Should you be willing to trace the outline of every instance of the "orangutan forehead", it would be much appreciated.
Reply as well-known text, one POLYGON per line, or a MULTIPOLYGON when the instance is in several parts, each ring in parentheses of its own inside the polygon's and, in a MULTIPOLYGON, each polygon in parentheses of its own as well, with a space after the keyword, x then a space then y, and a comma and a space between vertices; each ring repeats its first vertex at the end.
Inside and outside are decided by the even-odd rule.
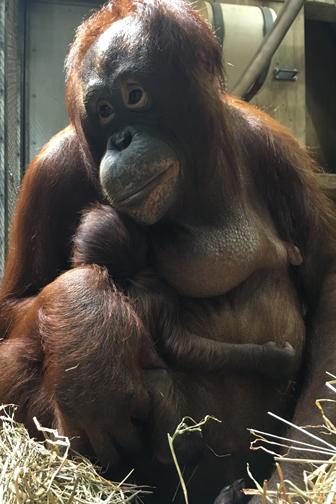
MULTIPOLYGON (((168 72, 172 69, 176 73, 176 66, 183 58, 181 54, 185 53, 185 58, 191 58, 197 51, 192 50, 197 40, 195 36, 189 36, 182 22, 168 9, 150 9, 143 12, 141 17, 138 13, 132 13, 125 17, 114 22, 100 35, 89 49, 82 61, 81 74, 84 80, 93 75, 106 79, 112 76, 113 81, 117 79, 119 75, 129 73, 154 74, 163 71, 168 72)), ((193 23, 187 20, 195 28, 193 23)), ((207 57, 202 59, 207 61, 207 57)))
POLYGON ((148 52, 145 49, 147 37, 143 26, 141 22, 133 16, 129 16, 113 23, 97 40, 91 47, 83 63, 99 74, 103 74, 107 71, 114 71, 116 67, 125 66, 131 59, 134 66, 142 60, 148 52))
POLYGON ((124 46, 126 49, 130 49, 139 43, 144 34, 142 33, 143 29, 142 22, 134 16, 128 16, 115 22, 99 37, 95 44, 97 51, 102 57, 117 45, 119 50, 124 46))
POLYGON ((105 32, 100 35, 96 41, 90 48, 83 59, 81 67, 81 75, 84 81, 93 76, 104 79, 112 75, 114 81, 120 73, 148 73, 153 65, 148 63, 152 59, 149 47, 149 39, 148 26, 135 16, 131 15, 113 23, 105 32))

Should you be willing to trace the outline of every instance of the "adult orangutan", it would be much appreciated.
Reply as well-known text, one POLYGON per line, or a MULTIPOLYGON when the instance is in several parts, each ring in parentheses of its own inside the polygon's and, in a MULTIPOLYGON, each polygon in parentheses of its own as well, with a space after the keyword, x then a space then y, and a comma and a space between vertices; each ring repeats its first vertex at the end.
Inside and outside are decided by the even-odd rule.
MULTIPOLYGON (((185 414, 198 420, 210 413, 223 421, 207 425, 202 438, 182 440, 178 450, 189 482, 190 500, 194 503, 212 503, 221 488, 245 475, 246 460, 251 460, 254 473, 262 479, 271 471, 270 461, 249 452, 249 437, 246 427, 277 430, 265 413, 270 410, 289 417, 296 399, 295 422, 309 424, 318 423, 313 400, 324 392, 324 370, 335 371, 336 229, 335 209, 319 188, 312 160, 287 131, 263 113, 224 94, 221 51, 208 27, 191 8, 180 0, 111 0, 79 28, 67 61, 67 100, 71 125, 53 138, 42 150, 25 175, 12 230, 7 264, 1 292, 0 401, 19 404, 18 414, 30 428, 33 414, 73 438, 76 448, 99 459, 113 477, 134 466, 136 481, 157 485, 152 502, 170 502, 176 487, 175 473, 167 450, 166 435, 185 414), (294 397, 289 384, 302 360, 303 389, 294 397), (276 370, 287 362, 289 369, 276 370)), ((236 502, 241 498, 235 486, 221 494, 216 503, 236 502)))

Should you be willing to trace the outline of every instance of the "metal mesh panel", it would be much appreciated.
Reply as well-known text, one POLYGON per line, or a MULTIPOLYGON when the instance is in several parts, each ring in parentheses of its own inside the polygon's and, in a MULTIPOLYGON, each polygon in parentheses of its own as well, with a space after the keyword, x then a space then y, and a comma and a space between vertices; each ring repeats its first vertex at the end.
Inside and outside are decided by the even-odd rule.
POLYGON ((14 209, 21 173, 21 87, 22 83, 20 61, 20 42, 23 38, 23 33, 20 33, 19 26, 20 19, 19 14, 20 0, 0 0, 0 276, 2 275, 4 263, 9 223, 14 209))
POLYGON ((15 207, 16 199, 21 177, 21 91, 21 85, 22 81, 21 76, 20 55, 20 42, 18 26, 19 21, 18 2, 12 0, 8 3, 6 17, 6 102, 6 159, 7 191, 7 222, 9 223, 15 207))
POLYGON ((5 179, 6 181, 5 172, 5 7, 6 9, 5 0, 0 0, 0 275, 2 274, 4 263, 6 228, 5 215, 6 217, 6 188, 5 179))

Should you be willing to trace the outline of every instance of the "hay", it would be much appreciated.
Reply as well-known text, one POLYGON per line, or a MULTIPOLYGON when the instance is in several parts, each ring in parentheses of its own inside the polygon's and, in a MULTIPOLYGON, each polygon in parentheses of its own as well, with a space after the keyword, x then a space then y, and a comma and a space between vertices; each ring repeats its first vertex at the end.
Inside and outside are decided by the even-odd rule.
MULTIPOLYGON (((0 503, 9 504, 96 504, 103 503, 118 504, 143 502, 141 496, 150 493, 148 488, 128 484, 124 481, 120 483, 113 483, 99 476, 95 467, 86 458, 73 454, 69 459, 70 443, 69 439, 58 435, 55 430, 42 428, 35 419, 36 426, 45 436, 45 443, 37 442, 30 438, 24 426, 14 421, 12 408, 0 406, 0 503)), ((254 450, 263 450, 273 455, 279 478, 277 489, 269 489, 266 481, 262 487, 247 468, 248 473, 257 488, 243 491, 248 495, 259 495, 263 504, 336 504, 336 445, 329 441, 336 438, 336 427, 326 415, 324 405, 332 403, 336 405, 336 400, 316 400, 322 419, 323 425, 303 428, 271 413, 269 414, 307 436, 307 441, 298 441, 281 436, 250 429, 255 438, 250 447, 254 450), (282 462, 302 465, 302 484, 300 488, 284 477, 281 467, 282 462), (300 457, 281 455, 275 449, 286 449, 290 454, 301 452, 300 457), (319 435, 321 431, 329 436, 328 441, 319 435)), ((208 420, 219 421, 213 417, 208 416, 199 423, 188 417, 184 418, 173 435, 168 434, 168 441, 172 456, 183 491, 184 501, 188 504, 187 488, 174 449, 174 442, 176 437, 195 430, 200 431, 208 420)), ((327 387, 336 393, 336 376, 327 373, 333 379, 327 382, 327 387)))
MULTIPOLYGON (((256 485, 256 489, 243 491, 248 495, 260 495, 262 503, 279 504, 336 504, 336 445, 329 441, 336 440, 336 427, 326 414, 324 404, 336 404, 336 400, 330 399, 321 399, 316 401, 316 405, 321 414, 322 424, 318 426, 301 427, 271 413, 270 415, 288 425, 294 430, 298 430, 306 436, 307 441, 299 441, 251 429, 250 430, 256 439, 251 443, 251 449, 256 450, 260 449, 274 456, 279 480, 276 489, 269 489, 265 480, 263 487, 256 481, 248 468, 248 474, 256 485), (290 480, 285 478, 281 467, 281 463, 292 464, 298 464, 302 466, 302 484, 300 488, 290 480), (284 456, 275 451, 279 447, 288 451, 284 456), (296 457, 291 454, 301 452, 300 457, 296 457), (318 434, 324 434, 323 438, 318 434)), ((333 379, 326 383, 327 387, 336 394, 336 376, 326 373, 333 379)))
MULTIPOLYGON (((268 414, 304 434, 307 438, 307 442, 288 438, 267 433, 253 429, 249 429, 256 439, 251 444, 251 450, 262 450, 272 455, 275 461, 279 480, 276 489, 269 489, 267 481, 261 486, 255 479, 247 465, 247 473, 257 488, 244 490, 245 495, 261 497, 261 504, 336 504, 336 445, 325 439, 336 439, 336 427, 325 413, 324 404, 336 404, 336 400, 326 399, 316 400, 316 405, 320 411, 322 420, 322 425, 305 428, 294 424, 272 413, 268 414), (302 465, 302 484, 300 488, 289 480, 285 478, 281 466, 283 462, 302 465), (301 452, 299 458, 282 455, 275 451, 278 447, 291 453, 301 452), (322 433, 328 436, 322 437, 314 432, 322 433)), ((172 436, 168 434, 168 442, 183 492, 185 504, 189 504, 187 488, 175 452, 173 444, 177 436, 196 430, 200 431, 208 420, 220 421, 212 416, 208 416, 198 423, 188 416, 183 419, 172 436)), ((336 393, 336 376, 326 373, 333 379, 325 383, 329 389, 336 393)))
POLYGON ((69 459, 70 443, 68 438, 58 435, 57 431, 44 428, 35 420, 36 426, 43 434, 46 442, 38 442, 32 439, 23 425, 16 422, 13 415, 14 407, 0 406, 0 503, 9 504, 29 504, 33 503, 46 504, 98 504, 102 503, 119 504, 141 502, 140 495, 150 492, 144 488, 140 488, 125 482, 113 483, 99 476, 95 467, 86 459, 80 455, 74 454, 69 459))
POLYGON ((186 483, 184 479, 182 471, 175 452, 174 443, 177 437, 185 435, 186 433, 199 432, 201 433, 204 425, 210 420, 216 421, 221 423, 221 421, 214 417, 209 415, 207 415, 204 419, 197 423, 191 416, 183 417, 181 421, 178 425, 173 435, 167 434, 169 448, 178 476, 179 480, 183 493, 185 504, 189 504, 188 492, 186 483))

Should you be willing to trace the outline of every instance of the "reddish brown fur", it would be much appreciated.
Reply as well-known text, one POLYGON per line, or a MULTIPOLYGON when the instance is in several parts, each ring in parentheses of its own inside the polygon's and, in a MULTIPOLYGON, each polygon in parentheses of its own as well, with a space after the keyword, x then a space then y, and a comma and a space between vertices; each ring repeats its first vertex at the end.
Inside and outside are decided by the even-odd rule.
MULTIPOLYGON (((7 263, 0 296, 0 338, 0 402, 18 402, 20 417, 31 427, 32 415, 38 415, 42 423, 53 423, 69 435, 80 435, 80 448, 121 470, 125 461, 137 466, 139 481, 161 482, 161 504, 175 485, 174 469, 161 467, 157 460, 167 462, 165 435, 184 414, 194 415, 198 419, 209 412, 222 417, 224 428, 216 424, 205 431, 206 443, 220 453, 232 453, 229 459, 215 459, 207 450, 199 465, 199 480, 191 490, 202 504, 213 497, 220 487, 245 473, 245 461, 249 458, 247 426, 277 429, 266 417, 265 408, 270 407, 285 415, 290 415, 290 395, 272 381, 265 381, 256 373, 244 375, 239 369, 208 373, 211 363, 197 371, 179 369, 179 361, 169 360, 159 338, 167 334, 180 343, 179 315, 195 335, 206 323, 208 314, 225 317, 221 327, 233 336, 233 343, 259 344, 271 340, 282 342, 281 328, 286 315, 295 322, 300 302, 306 306, 307 351, 303 367, 303 390, 298 399, 294 420, 301 424, 319 423, 319 417, 313 406, 315 398, 327 395, 324 388, 325 370, 336 372, 335 332, 336 274, 336 219, 334 206, 320 190, 316 168, 308 155, 287 130, 256 108, 228 96, 223 91, 220 52, 208 28, 190 8, 178 2, 169 10, 165 1, 111 1, 79 29, 68 59, 67 96, 71 125, 52 139, 28 168, 23 183, 12 228, 7 263), (195 112, 195 123, 186 126, 192 148, 187 160, 194 170, 185 172, 180 203, 174 211, 192 221, 216 222, 221 206, 229 199, 249 211, 250 198, 256 203, 264 232, 300 249, 304 263, 296 270, 285 297, 277 297, 277 274, 285 285, 288 281, 287 267, 274 271, 268 263, 274 251, 266 246, 253 275, 216 299, 188 299, 164 287, 161 299, 156 296, 162 285, 155 277, 137 273, 133 245, 128 248, 129 258, 121 276, 119 255, 117 271, 108 255, 99 257, 89 243, 86 253, 78 244, 82 212, 103 201, 97 177, 98 165, 85 138, 79 114, 80 65, 89 47, 110 24, 130 13, 137 15, 147 9, 167 11, 171 24, 163 35, 173 56, 177 35, 181 44, 179 55, 200 106, 195 112), (272 333, 260 335, 260 327, 272 333), (74 258, 71 245, 75 235, 74 258), (259 300, 258 313, 253 303, 259 300)), ((135 232, 130 234, 137 247, 143 241, 135 232)), ((261 476, 265 477, 265 465, 257 463, 261 476)), ((101 247, 112 245, 108 235, 106 243, 99 238, 101 247)), ((295 478, 295 468, 288 468, 289 477, 295 478)), ((144 263, 151 260, 143 246, 144 263)), ((204 446, 200 443, 195 450, 199 456, 204 446)), ((160 232, 165 233, 165 224, 159 225, 160 232)), ((119 243, 123 244, 124 236, 118 235, 119 243)))
MULTIPOLYGON (((116 280, 119 288, 126 292, 141 320, 146 321, 147 333, 153 336, 160 352, 172 364, 177 363, 183 369, 214 372, 219 370, 238 369, 242 372, 259 373, 272 379, 282 381, 294 379, 300 360, 302 345, 297 343, 297 336, 300 332, 300 326, 294 321, 292 331, 288 330, 287 338, 297 348, 277 346, 271 342, 261 345, 250 343, 226 343, 231 340, 236 341, 247 339, 245 333, 241 338, 235 322, 235 336, 230 335, 229 322, 229 314, 227 314, 227 328, 221 330, 221 341, 216 341, 216 317, 212 320, 211 302, 205 300, 204 307, 201 303, 197 308, 203 314, 197 316, 193 324, 198 331, 197 335, 185 326, 183 308, 185 301, 163 282, 157 276, 149 266, 147 237, 145 232, 129 219, 120 216, 111 207, 99 205, 92 208, 84 214, 75 236, 73 263, 75 267, 92 264, 98 264, 107 268, 110 276, 116 280), (207 333, 209 338, 203 338, 207 333)), ((268 332, 264 326, 264 321, 260 318, 260 327, 254 323, 254 331, 258 334, 266 333, 262 340, 267 340, 268 332)), ((254 303, 256 312, 261 311, 265 293, 260 296, 256 293, 254 303)), ((287 297, 291 300, 291 288, 287 287, 288 282, 286 278, 283 286, 278 279, 278 290, 284 289, 287 297)), ((289 258, 285 268, 291 263, 291 257, 296 258, 289 245, 289 258)), ((288 250, 284 247, 284 256, 288 250)), ((184 309, 188 312, 186 305, 184 309)))

